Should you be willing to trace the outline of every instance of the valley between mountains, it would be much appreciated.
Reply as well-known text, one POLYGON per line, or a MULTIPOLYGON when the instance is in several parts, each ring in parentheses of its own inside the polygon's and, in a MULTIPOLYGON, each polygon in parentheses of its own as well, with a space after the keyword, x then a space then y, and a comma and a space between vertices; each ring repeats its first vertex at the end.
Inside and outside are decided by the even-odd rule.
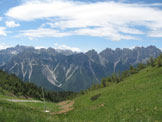
POLYGON ((153 46, 146 47, 136 47, 133 49, 124 48, 123 50, 118 48, 114 50, 108 48, 104 50, 99 53, 94 50, 87 51, 86 53, 78 52, 73 52, 69 50, 59 50, 51 48, 45 49, 36 49, 32 47, 29 47, 17 45, 16 47, 9 48, 0 51, 0 69, 9 73, 14 74, 18 77, 25 82, 31 82, 35 84, 48 90, 57 91, 77 91, 84 90, 88 88, 93 84, 99 84, 102 78, 110 75, 115 72, 117 73, 129 69, 130 64, 134 66, 141 62, 145 63, 151 56, 155 58, 161 53, 161 50, 153 46))

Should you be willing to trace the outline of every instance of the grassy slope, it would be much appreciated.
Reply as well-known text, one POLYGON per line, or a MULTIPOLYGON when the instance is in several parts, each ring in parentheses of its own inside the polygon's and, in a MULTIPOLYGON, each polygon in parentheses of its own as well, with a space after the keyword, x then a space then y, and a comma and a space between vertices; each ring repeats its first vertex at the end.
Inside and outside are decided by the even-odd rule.
MULTIPOLYGON (((118 84, 115 84, 109 87, 90 92, 86 95, 81 96, 74 99, 75 102, 74 107, 75 109, 71 111, 66 114, 58 115, 54 115, 46 114, 41 112, 43 105, 37 105, 41 103, 32 104, 34 108, 31 108, 31 104, 23 103, 13 103, 0 100, 0 121, 14 122, 14 121, 29 122, 27 121, 34 122, 39 122, 52 121, 50 122, 58 121, 77 122, 81 121, 82 122, 87 121, 100 122, 104 121, 107 122, 139 122, 139 121, 143 122, 162 121, 162 68, 148 68, 143 70, 139 73, 131 76, 126 79, 122 82, 118 84), (97 100, 93 101, 90 100, 91 97, 101 92, 101 96, 97 100), (103 105, 105 106, 100 106, 103 105)), ((56 104, 50 103, 51 104, 50 108, 57 110, 56 104)))
POLYGON ((115 84, 109 87, 92 92, 87 95, 82 96, 75 99, 75 110, 71 112, 66 115, 61 115, 64 117, 69 119, 67 120, 74 119, 72 120, 83 121, 93 121, 97 122, 106 121, 118 121, 116 122, 121 121, 119 122, 126 121, 134 122, 143 121, 141 122, 146 121, 146 122, 151 121, 151 122, 156 120, 158 121, 162 121, 162 68, 149 68, 145 69, 139 73, 132 76, 128 78, 123 82, 118 84, 115 84), (103 94, 95 101, 91 101, 90 98, 96 94, 98 94, 99 93, 103 94), (100 104, 104 104, 104 107, 96 107, 97 106, 102 105, 100 104), (97 109, 90 109, 92 108, 96 108, 97 109))
MULTIPOLYGON (((42 122, 51 121, 56 122, 54 121, 58 119, 53 120, 52 116, 49 116, 48 113, 44 113, 44 104, 43 102, 39 103, 32 103, 18 102, 16 103, 7 101, 4 99, 17 99, 26 100, 22 98, 13 97, 9 96, 0 95, 0 122, 42 122)), ((51 103, 49 101, 47 105, 46 103, 46 106, 51 112, 55 112, 59 110, 58 105, 57 107, 55 103, 51 103)))

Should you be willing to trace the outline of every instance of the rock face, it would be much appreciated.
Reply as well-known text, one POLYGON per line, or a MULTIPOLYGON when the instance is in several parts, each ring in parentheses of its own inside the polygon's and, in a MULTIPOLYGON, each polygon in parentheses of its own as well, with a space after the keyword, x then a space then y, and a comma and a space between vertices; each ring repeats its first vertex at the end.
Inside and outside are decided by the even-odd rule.
POLYGON ((144 62, 152 56, 157 57, 162 51, 152 45, 146 48, 142 47, 137 47, 132 50, 126 48, 124 49, 119 49, 113 50, 108 48, 99 53, 98 54, 95 50, 91 50, 85 53, 76 53, 69 51, 56 50, 52 48, 45 49, 41 49, 37 50, 32 47, 17 46, 15 47, 0 51, 0 68, 7 72, 15 74, 21 79, 26 82, 32 82, 47 89, 52 90, 63 90, 78 91, 89 88, 93 84, 100 83, 101 78, 109 75, 115 72, 122 71, 129 68, 129 64, 136 65, 140 62, 144 62))

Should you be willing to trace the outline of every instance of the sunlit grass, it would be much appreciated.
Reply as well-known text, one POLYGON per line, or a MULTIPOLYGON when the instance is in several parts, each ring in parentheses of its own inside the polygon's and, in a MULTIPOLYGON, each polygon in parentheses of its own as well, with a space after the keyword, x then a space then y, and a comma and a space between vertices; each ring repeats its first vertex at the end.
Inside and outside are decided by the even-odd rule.
MULTIPOLYGON (((44 107, 44 103, 16 103, 8 102, 4 100, 0 100, 0 121, 3 122, 56 122, 97 122, 156 122, 154 121, 161 122, 162 120, 162 68, 153 68, 149 67, 127 78, 121 83, 111 85, 111 86, 94 91, 92 91, 85 95, 75 98, 74 109, 66 114, 56 115, 49 113, 43 113, 44 107), (95 101, 90 98, 98 94, 102 94, 95 101)), ((56 103, 49 103, 49 101, 46 105, 50 112, 55 112, 60 110, 56 103)), ((6 98, 6 96, 0 95, 1 98, 6 98)))

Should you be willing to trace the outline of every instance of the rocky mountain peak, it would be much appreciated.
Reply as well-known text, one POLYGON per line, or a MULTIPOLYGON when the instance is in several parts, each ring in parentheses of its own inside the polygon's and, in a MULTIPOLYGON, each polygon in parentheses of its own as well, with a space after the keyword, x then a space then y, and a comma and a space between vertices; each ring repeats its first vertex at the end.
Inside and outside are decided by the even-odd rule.
POLYGON ((122 71, 128 69, 130 64, 136 65, 140 62, 144 62, 152 56, 157 57, 162 51, 153 46, 146 47, 137 47, 131 50, 126 48, 122 49, 118 48, 114 50, 108 48, 104 50, 98 54, 94 49, 89 51, 85 53, 73 53, 69 51, 65 50, 57 50, 52 48, 44 49, 35 49, 32 47, 27 47, 18 45, 18 46, 9 49, 3 50, 3 54, 0 50, 0 68, 5 71, 15 74, 20 78, 25 81, 29 81, 47 89, 54 90, 58 87, 65 90, 78 91, 89 88, 92 84, 97 83, 104 77, 109 75, 115 72, 122 71), (15 55, 11 53, 7 50, 20 52, 15 55))

